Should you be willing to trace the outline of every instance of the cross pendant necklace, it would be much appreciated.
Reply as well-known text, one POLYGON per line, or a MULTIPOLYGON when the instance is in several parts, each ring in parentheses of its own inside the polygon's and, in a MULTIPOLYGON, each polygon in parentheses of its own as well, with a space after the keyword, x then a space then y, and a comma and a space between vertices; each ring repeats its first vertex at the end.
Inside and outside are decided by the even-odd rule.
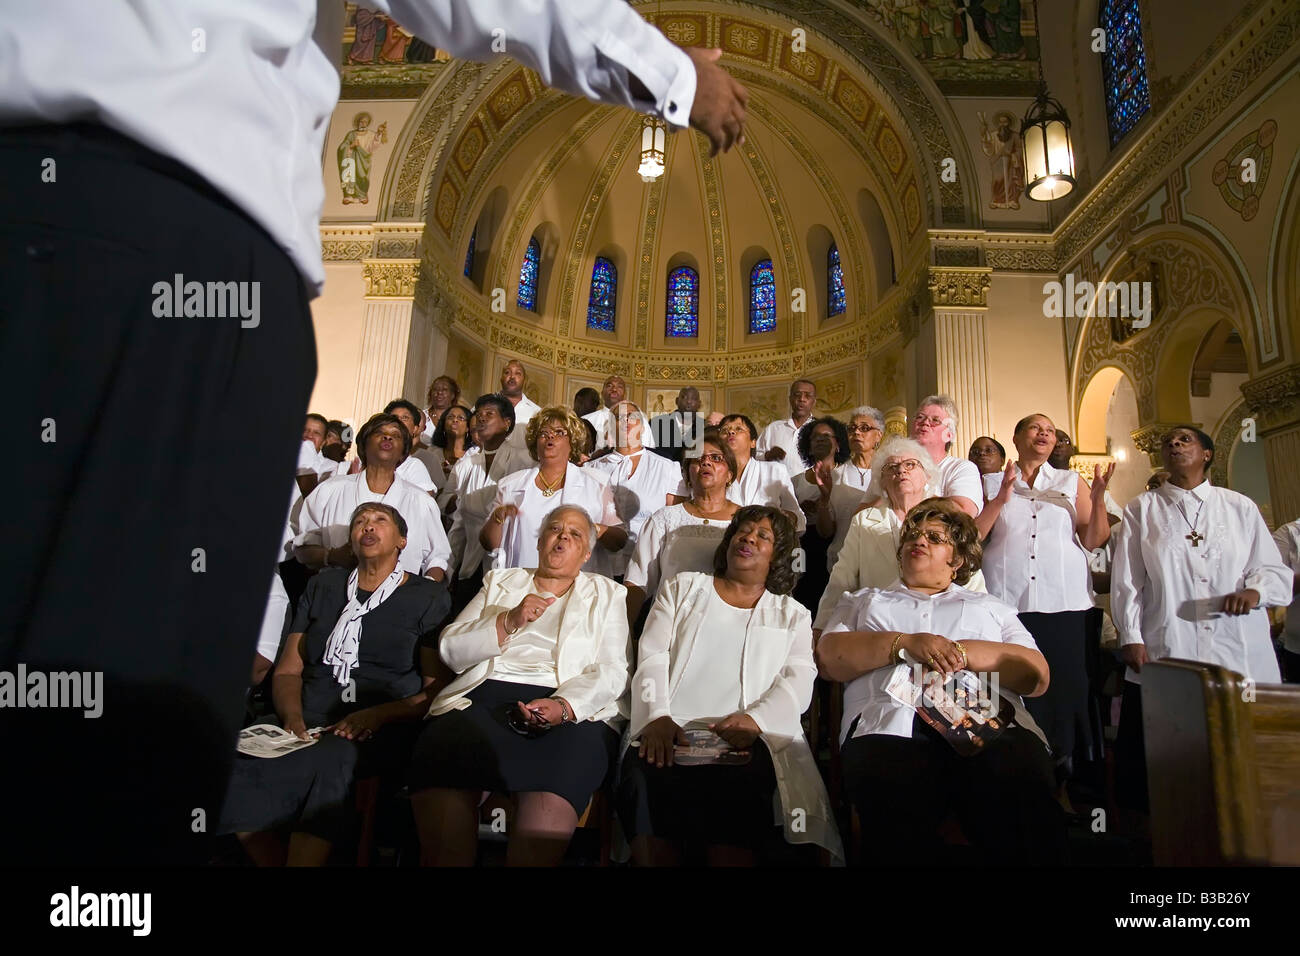
POLYGON ((1203 500, 1198 508, 1195 521, 1189 521, 1181 501, 1178 504, 1179 511, 1191 532, 1183 537, 1190 541, 1193 548, 1197 548, 1202 540, 1206 540, 1205 536, 1200 534, 1197 530, 1196 526, 1199 522, 1201 511, 1204 505, 1203 500))

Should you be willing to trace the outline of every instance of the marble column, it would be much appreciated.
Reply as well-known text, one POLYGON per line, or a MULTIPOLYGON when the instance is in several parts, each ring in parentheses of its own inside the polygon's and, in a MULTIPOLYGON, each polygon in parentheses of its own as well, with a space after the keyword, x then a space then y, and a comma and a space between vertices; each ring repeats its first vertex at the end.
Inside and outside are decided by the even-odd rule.
POLYGON ((1300 430, 1300 365, 1293 365, 1265 374, 1242 385, 1241 390, 1256 424, 1256 437, 1264 446, 1273 517, 1279 526, 1300 516, 1300 430))
POLYGON ((963 458, 973 438, 990 433, 991 421, 987 375, 987 352, 985 322, 987 295, 993 270, 982 267, 932 267, 929 272, 929 288, 933 313, 933 345, 935 352, 935 375, 936 391, 950 396, 956 404, 959 418, 951 452, 963 458))
POLYGON ((358 425, 381 410, 388 401, 404 395, 408 352, 413 315, 415 282, 418 260, 368 259, 363 262, 365 301, 357 366, 357 383, 353 419, 358 425))

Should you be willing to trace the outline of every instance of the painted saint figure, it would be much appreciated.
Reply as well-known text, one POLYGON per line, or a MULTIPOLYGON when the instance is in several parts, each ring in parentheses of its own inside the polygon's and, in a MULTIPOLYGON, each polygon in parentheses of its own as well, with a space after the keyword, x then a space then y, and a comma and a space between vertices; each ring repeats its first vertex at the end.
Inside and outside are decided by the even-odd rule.
POLYGON ((372 154, 379 144, 387 143, 387 123, 382 123, 373 131, 369 129, 372 118, 369 112, 361 112, 354 117, 351 129, 344 138, 338 149, 337 158, 344 204, 357 203, 367 204, 372 154))
POLYGON ((995 115, 996 129, 990 129, 986 115, 979 112, 981 143, 984 154, 989 157, 991 169, 991 194, 990 209, 1020 209, 1019 197, 1024 188, 1024 177, 1022 141, 1011 113, 1001 112, 995 115))

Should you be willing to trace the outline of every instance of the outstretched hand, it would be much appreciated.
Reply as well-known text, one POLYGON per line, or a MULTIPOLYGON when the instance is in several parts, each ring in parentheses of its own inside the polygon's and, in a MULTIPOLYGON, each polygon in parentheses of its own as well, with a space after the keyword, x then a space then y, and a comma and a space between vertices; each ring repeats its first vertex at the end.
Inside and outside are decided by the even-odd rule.
POLYGON ((690 125, 705 134, 712 144, 711 155, 727 151, 734 145, 743 144, 748 91, 716 62, 721 58, 721 50, 693 47, 684 49, 696 67, 696 90, 690 116, 690 125))

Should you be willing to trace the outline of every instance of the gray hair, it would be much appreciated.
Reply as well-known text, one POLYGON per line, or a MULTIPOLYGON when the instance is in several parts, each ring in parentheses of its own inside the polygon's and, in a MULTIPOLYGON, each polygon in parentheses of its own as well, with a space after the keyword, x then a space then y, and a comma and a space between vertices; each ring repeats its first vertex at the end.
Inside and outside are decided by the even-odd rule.
POLYGON ((918 411, 927 405, 938 406, 944 409, 946 416, 951 422, 952 438, 945 443, 945 450, 950 449, 956 437, 957 427, 959 423, 959 415, 955 403, 951 397, 946 394, 937 394, 927 396, 920 401, 917 406, 918 411))
MULTIPOLYGON (((938 475, 938 468, 928 452, 915 440, 901 436, 892 436, 885 440, 876 450, 872 459, 872 476, 866 491, 868 502, 886 495, 883 483, 883 473, 885 465, 889 458, 896 457, 904 459, 913 458, 921 462, 926 474, 926 484, 932 483, 938 475)), ((932 401, 923 404, 937 404, 932 401)))
POLYGON ((581 515, 588 525, 588 531, 587 540, 588 550, 594 552, 597 540, 597 535, 595 524, 586 510, 577 504, 562 504, 549 511, 539 526, 538 535, 539 543, 542 535, 556 517, 565 512, 571 512, 581 515))
POLYGON ((629 400, 624 400, 608 410, 609 414, 606 418, 598 447, 618 448, 618 424, 615 412, 619 405, 628 405, 632 411, 632 417, 636 417, 640 421, 642 426, 641 436, 642 445, 650 431, 650 424, 648 418, 636 403, 629 400))
POLYGON ((883 433, 885 428, 885 423, 883 414, 876 408, 872 406, 864 405, 853 409, 849 416, 849 421, 857 417, 868 417, 883 433))

